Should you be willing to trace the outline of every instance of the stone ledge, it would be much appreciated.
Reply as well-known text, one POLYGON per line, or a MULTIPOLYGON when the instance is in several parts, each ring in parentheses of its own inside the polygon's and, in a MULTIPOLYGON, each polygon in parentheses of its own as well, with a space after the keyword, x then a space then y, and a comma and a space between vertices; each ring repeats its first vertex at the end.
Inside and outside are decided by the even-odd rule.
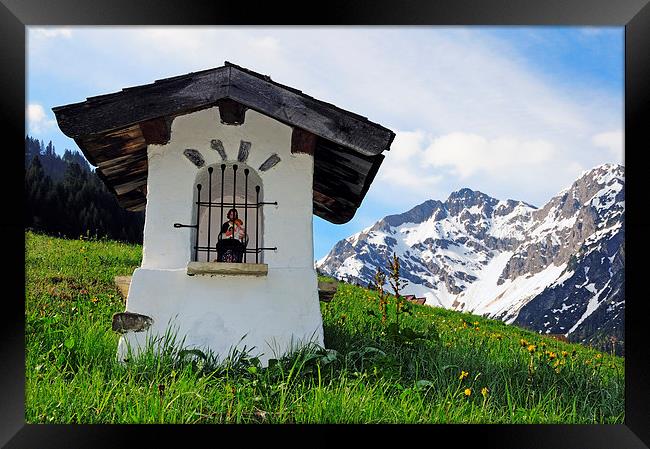
POLYGON ((268 264, 238 263, 214 262, 189 262, 187 266, 187 275, 231 275, 266 276, 268 273, 268 264))

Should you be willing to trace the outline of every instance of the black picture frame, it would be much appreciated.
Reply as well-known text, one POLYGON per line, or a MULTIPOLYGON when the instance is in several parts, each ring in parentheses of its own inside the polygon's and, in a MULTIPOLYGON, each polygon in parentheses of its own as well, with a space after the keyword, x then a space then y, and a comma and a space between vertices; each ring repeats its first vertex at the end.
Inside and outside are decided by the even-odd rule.
MULTIPOLYGON (((125 447, 152 443, 157 438, 167 438, 189 431, 195 433, 188 442, 203 437, 212 437, 214 432, 235 432, 244 443, 252 434, 246 426, 181 426, 41 425, 24 424, 24 380, 24 254, 23 197, 16 193, 16 186, 23 182, 23 163, 16 148, 25 145, 25 27, 32 25, 211 25, 228 24, 252 25, 273 22, 283 25, 305 24, 318 25, 603 25, 625 26, 625 118, 626 220, 626 334, 625 425, 457 425, 411 426, 398 432, 393 426, 336 426, 336 435, 329 426, 306 426, 310 432, 334 439, 344 437, 342 433, 352 429, 377 438, 392 435, 419 445, 420 438, 430 444, 443 439, 453 444, 524 448, 648 448, 650 444, 650 371, 648 367, 650 352, 645 333, 647 302, 644 287, 645 254, 650 254, 647 236, 650 229, 650 220, 644 216, 645 192, 650 192, 646 185, 644 149, 649 146, 645 137, 650 106, 650 8, 647 0, 448 0, 408 2, 388 1, 334 1, 284 8, 275 2, 139 1, 130 0, 96 1, 72 0, 3 0, 0 6, 1 102, 0 115, 6 131, 3 136, 5 167, 3 174, 4 208, 0 229, 4 238, 5 276, 11 290, 5 290, 0 337, 0 444, 8 448, 103 447, 125 447)), ((271 439, 279 430, 310 445, 314 436, 303 437, 285 426, 257 426, 254 430, 271 439)))

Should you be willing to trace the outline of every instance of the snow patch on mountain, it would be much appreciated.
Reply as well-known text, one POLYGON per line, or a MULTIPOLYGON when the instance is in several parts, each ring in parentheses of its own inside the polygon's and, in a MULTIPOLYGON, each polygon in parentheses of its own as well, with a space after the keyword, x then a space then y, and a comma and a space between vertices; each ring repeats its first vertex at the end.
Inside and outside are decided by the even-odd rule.
POLYGON ((624 167, 616 164, 603 164, 585 172, 569 187, 560 192, 541 208, 516 200, 498 200, 480 192, 465 188, 452 193, 445 201, 429 200, 401 214, 391 215, 336 244, 327 256, 316 262, 320 271, 338 278, 363 284, 371 283, 377 267, 385 269, 388 259, 395 253, 401 262, 403 280, 408 283, 404 293, 426 298, 426 304, 484 315, 533 328, 543 333, 562 333, 585 341, 605 328, 621 336, 624 305, 623 258, 624 250, 624 167))

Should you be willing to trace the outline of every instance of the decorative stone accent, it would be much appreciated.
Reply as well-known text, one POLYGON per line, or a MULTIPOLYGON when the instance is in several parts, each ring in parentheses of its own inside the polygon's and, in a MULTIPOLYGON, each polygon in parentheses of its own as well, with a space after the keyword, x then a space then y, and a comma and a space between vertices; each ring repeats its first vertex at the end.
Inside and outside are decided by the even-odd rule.
POLYGON ((211 148, 217 152, 224 161, 228 158, 227 157, 225 150, 221 141, 217 139, 213 139, 212 141, 211 139, 211 148))
POLYGON ((261 164, 259 168, 260 171, 266 171, 268 170, 277 164, 281 160, 279 156, 278 155, 274 153, 266 159, 266 161, 261 164))
POLYGON ((200 152, 194 149, 186 149, 183 153, 195 166, 199 168, 203 166, 205 162, 200 152))
POLYGON ((238 161, 244 163, 247 159, 250 151, 251 145, 251 143, 242 140, 240 144, 240 146, 238 156, 238 161))
POLYGON ((141 332, 147 330, 153 323, 153 319, 149 316, 128 312, 121 313, 117 313, 113 315, 112 330, 120 333, 124 333, 132 331, 135 332, 141 332))
POLYGON ((319 300, 322 302, 330 302, 337 291, 338 285, 337 281, 324 281, 318 280, 318 288, 319 300))

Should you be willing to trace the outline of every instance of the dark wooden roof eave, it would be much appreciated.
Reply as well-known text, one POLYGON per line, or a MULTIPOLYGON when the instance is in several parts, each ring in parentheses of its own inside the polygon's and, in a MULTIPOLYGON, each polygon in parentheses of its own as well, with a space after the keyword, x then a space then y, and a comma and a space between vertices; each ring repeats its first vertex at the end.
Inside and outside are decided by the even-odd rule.
POLYGON ((89 98, 84 102, 52 108, 62 132, 72 138, 102 134, 132 126, 141 122, 159 118, 179 115, 187 111, 210 107, 223 99, 231 99, 286 124, 303 129, 323 138, 366 155, 376 155, 388 149, 395 135, 392 131, 361 116, 308 96, 297 90, 274 82, 269 77, 229 64, 222 67, 156 81, 151 84, 127 88, 120 92, 89 98))
POLYGON ((350 221, 355 215, 362 202, 384 159, 384 155, 380 155, 375 156, 369 171, 366 175, 360 193, 353 202, 337 197, 336 193, 329 195, 325 195, 321 190, 313 189, 313 213, 323 219, 335 224, 344 224, 350 221))
POLYGON ((314 149, 314 214, 333 223, 345 223, 352 219, 366 194, 383 159, 382 151, 388 150, 395 136, 393 132, 358 115, 310 97, 295 89, 273 82, 270 78, 228 63, 223 67, 157 81, 148 85, 124 89, 120 92, 89 98, 84 102, 53 108, 60 127, 65 134, 74 138, 88 160, 95 166, 100 177, 116 196, 121 206, 133 211, 143 210, 146 202, 147 159, 146 154, 147 144, 166 143, 170 135, 171 123, 174 117, 220 104, 224 100, 236 102, 304 132, 313 134, 318 142, 314 149))

